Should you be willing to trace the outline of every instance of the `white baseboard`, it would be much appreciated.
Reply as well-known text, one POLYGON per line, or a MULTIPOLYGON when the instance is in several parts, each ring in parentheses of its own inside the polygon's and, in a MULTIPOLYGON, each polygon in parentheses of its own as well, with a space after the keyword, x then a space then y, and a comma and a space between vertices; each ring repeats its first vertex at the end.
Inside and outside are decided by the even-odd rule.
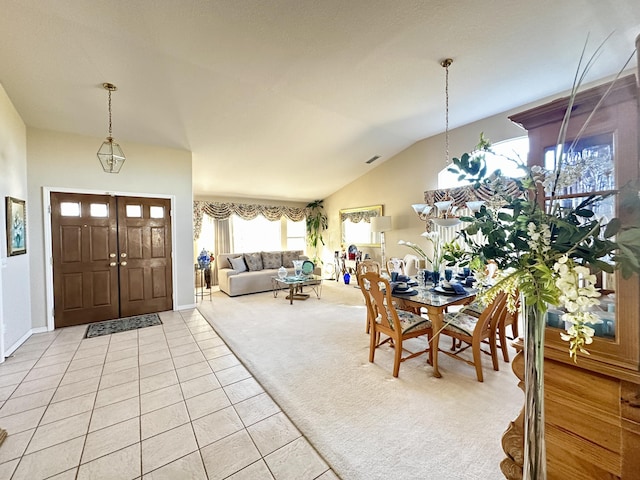
POLYGON ((38 333, 43 333, 48 331, 47 327, 36 327, 38 328, 33 328, 28 331, 17 341, 12 345, 5 350, 5 358, 10 356, 13 353, 25 342, 29 339, 31 335, 38 333))
POLYGON ((194 304, 187 305, 183 305, 175 307, 175 310, 178 311, 193 309, 195 309, 197 306, 198 305, 194 303, 194 304))

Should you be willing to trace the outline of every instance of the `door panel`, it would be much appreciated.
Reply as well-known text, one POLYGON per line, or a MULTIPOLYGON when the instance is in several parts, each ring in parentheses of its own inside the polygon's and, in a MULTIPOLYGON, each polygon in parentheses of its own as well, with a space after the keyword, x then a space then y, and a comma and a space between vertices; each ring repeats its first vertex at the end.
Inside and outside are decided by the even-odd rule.
POLYGON ((110 253, 116 253, 117 244, 116 203, 115 198, 108 196, 52 193, 51 198, 52 220, 52 240, 55 312, 54 319, 56 327, 68 326, 110 319, 118 317, 119 304, 118 299, 118 270, 111 263, 110 253), (113 218, 91 215, 91 203, 106 204, 109 211, 114 212, 113 218))
POLYGON ((54 288, 55 328, 173 309, 172 294, 171 233, 170 200, 135 197, 114 197, 106 195, 89 195, 66 193, 51 193, 54 288))
POLYGON ((166 199, 158 199, 135 197, 118 197, 118 223, 120 255, 121 315, 126 316, 147 313, 151 307, 153 312, 173 309, 172 298, 171 232, 170 223, 170 201, 166 199))

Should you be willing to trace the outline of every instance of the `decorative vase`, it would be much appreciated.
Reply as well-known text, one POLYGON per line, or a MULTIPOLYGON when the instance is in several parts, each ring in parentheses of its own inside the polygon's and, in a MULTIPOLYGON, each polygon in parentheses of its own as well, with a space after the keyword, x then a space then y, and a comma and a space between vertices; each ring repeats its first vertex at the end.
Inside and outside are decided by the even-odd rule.
POLYGON ((295 275, 296 277, 300 277, 302 274, 302 268, 303 260, 293 260, 294 270, 295 275))
POLYGON ((199 268, 204 270, 208 268, 210 264, 210 257, 208 253, 205 249, 202 249, 202 250, 197 258, 199 268))
POLYGON ((348 285, 350 282, 350 275, 349 273, 345 273, 343 279, 344 277, 344 281, 345 285, 348 285))
POLYGON ((544 353, 545 315, 534 305, 526 305, 524 297, 522 300, 525 327, 524 348, 525 378, 525 407, 524 430, 524 453, 523 480, 543 480, 547 479, 546 468, 545 425, 544 404, 544 353))
POLYGON ((283 266, 281 266, 278 270, 278 276, 280 279, 284 279, 287 275, 287 271, 285 267, 283 266))

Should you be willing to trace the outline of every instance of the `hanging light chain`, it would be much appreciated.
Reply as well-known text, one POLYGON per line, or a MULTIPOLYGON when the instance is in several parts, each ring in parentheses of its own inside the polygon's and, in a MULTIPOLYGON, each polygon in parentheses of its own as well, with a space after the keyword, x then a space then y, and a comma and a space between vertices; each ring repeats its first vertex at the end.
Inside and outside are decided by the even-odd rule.
POLYGON ((445 68, 445 134, 446 156, 446 165, 450 164, 450 155, 449 132, 449 67, 453 61, 450 57, 441 62, 441 66, 445 68))
POLYGON ((108 102, 109 122, 109 128, 108 126, 109 137, 112 137, 112 115, 111 111, 112 107, 111 96, 111 89, 109 89, 108 92, 108 102))
POLYGON ((112 102, 111 93, 116 90, 118 90, 116 86, 110 83, 103 83, 103 88, 107 90, 108 92, 108 102, 109 124, 109 138, 113 137, 112 136, 112 102))

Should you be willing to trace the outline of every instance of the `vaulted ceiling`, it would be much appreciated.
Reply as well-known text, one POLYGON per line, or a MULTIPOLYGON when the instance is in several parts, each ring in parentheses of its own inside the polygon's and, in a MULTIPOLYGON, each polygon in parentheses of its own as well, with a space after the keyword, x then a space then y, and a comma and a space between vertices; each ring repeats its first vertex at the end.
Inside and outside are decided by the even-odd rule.
POLYGON ((125 150, 129 141, 186 149, 192 151, 194 194, 306 201, 325 197, 417 141, 444 131, 444 71, 439 62, 447 56, 455 60, 450 69, 450 128, 459 126, 569 89, 587 35, 591 51, 613 31, 587 81, 600 79, 615 73, 632 53, 635 39, 640 32, 640 2, 623 0, 542 0, 522 2, 507 0, 152 0, 88 2, 84 0, 3 0, 0 11, 0 80, 27 126, 101 137, 107 134, 107 96, 100 84, 111 81, 119 88, 113 95, 113 134, 125 150), (382 156, 375 164, 364 164, 373 155, 382 156))

